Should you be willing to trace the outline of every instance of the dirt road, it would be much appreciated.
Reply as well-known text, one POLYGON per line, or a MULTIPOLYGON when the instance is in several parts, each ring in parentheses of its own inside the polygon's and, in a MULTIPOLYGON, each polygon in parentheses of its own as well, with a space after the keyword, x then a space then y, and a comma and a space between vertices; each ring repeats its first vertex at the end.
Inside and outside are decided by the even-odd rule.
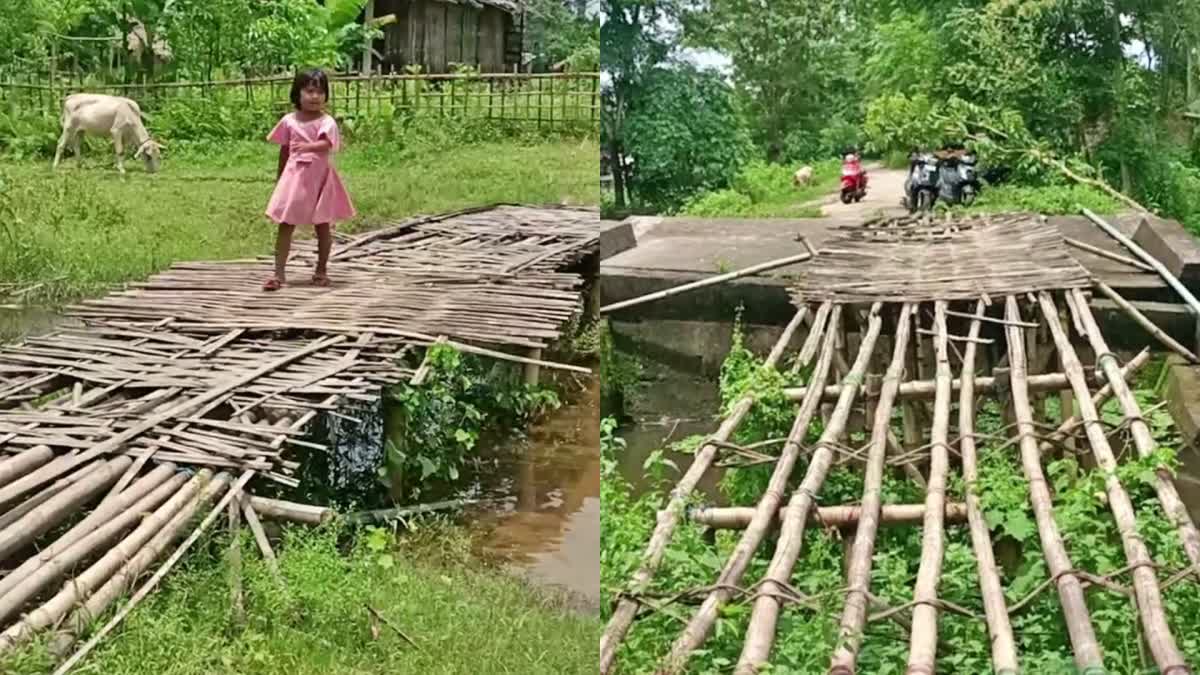
POLYGON ((866 167, 868 174, 868 182, 867 195, 859 203, 841 204, 838 192, 834 192, 822 199, 806 204, 806 206, 819 206, 825 216, 868 216, 880 211, 890 214, 905 212, 901 203, 906 172, 902 169, 887 169, 878 164, 871 164, 866 167))

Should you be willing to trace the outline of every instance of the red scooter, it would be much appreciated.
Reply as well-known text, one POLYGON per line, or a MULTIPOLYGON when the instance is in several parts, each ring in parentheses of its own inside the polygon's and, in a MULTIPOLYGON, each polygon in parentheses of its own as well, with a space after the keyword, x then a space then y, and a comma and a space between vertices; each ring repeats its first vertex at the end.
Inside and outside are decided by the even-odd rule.
POLYGON ((856 153, 844 155, 842 167, 841 190, 841 203, 848 204, 861 201, 865 195, 868 181, 866 172, 861 165, 861 157, 856 153))

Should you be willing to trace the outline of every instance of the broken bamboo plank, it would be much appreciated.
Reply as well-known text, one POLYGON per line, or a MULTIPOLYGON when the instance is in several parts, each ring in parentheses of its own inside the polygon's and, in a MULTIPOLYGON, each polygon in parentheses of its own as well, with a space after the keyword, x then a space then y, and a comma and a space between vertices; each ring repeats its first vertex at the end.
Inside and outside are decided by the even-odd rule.
POLYGON ((337 514, 333 509, 275 499, 251 496, 248 505, 264 518, 308 525, 319 525, 335 518, 337 514))
POLYGON ((600 308, 600 315, 608 314, 619 310, 676 295, 693 290, 730 281, 741 277, 754 275, 763 272, 807 261, 814 256, 810 253, 804 253, 769 261, 731 272, 688 283, 607 305, 600 308))

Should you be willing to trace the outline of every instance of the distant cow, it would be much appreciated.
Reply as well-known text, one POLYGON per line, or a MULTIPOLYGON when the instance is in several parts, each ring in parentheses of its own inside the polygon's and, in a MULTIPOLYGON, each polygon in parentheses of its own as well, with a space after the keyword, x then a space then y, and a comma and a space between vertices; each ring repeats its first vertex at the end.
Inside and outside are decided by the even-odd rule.
POLYGON ((100 94, 72 94, 64 100, 62 119, 62 133, 59 139, 53 165, 57 169, 63 151, 69 141, 73 144, 74 157, 79 158, 80 138, 83 133, 110 135, 113 141, 118 171, 124 175, 123 156, 125 139, 130 136, 138 145, 134 157, 143 159, 147 172, 154 173, 159 169, 162 145, 152 140, 142 122, 142 114, 137 103, 127 98, 100 94))
POLYGON ((803 166, 794 173, 793 180, 794 187, 798 188, 802 186, 808 186, 811 182, 813 175, 813 170, 811 166, 803 166))

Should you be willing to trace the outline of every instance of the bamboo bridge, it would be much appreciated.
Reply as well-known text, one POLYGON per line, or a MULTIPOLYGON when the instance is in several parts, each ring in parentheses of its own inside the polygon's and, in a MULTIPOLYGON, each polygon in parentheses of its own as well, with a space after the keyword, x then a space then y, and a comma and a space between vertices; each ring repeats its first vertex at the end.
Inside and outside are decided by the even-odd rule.
MULTIPOLYGON (((693 655, 703 648, 730 603, 745 603, 750 616, 735 674, 757 674, 770 663, 783 609, 817 604, 792 586, 808 523, 857 525, 846 555, 844 587, 827 589, 842 598, 837 644, 830 644, 829 674, 848 675, 859 671, 858 657, 871 621, 899 622, 908 642, 907 674, 939 673, 939 614, 963 610, 939 597, 948 525, 960 521, 970 530, 994 673, 1023 672, 1011 615, 1019 607, 1006 601, 989 527, 972 484, 980 477, 976 410, 985 397, 999 401, 1009 424, 989 440, 1013 449, 1023 472, 1049 580, 1033 593, 1056 593, 1079 672, 1104 673, 1104 659, 1083 593, 1117 591, 1133 597, 1149 658, 1161 674, 1193 673, 1171 631, 1162 592, 1173 584, 1194 580, 1200 565, 1200 536, 1165 466, 1153 475, 1154 491, 1191 564, 1180 570, 1158 569, 1137 530, 1137 512, 1116 473, 1121 450, 1097 412, 1106 401, 1116 399, 1138 457, 1150 457, 1158 447, 1127 380, 1148 360, 1148 349, 1124 364, 1110 348, 1089 305, 1091 287, 1106 288, 1073 258, 1059 230, 1038 216, 1010 215, 961 219, 884 218, 840 227, 798 271, 790 287, 795 314, 766 360, 766 368, 777 368, 798 330, 809 324, 794 367, 811 373, 805 387, 788 391, 797 405, 790 434, 772 452, 729 442, 756 402, 746 393, 696 451, 692 464, 671 491, 637 569, 619 596, 601 641, 600 673, 615 672, 622 644, 642 614, 670 606, 683 628, 658 664, 658 674, 684 673, 693 655), (1043 462, 1065 444, 1079 442, 1106 473, 1105 498, 1120 535, 1126 566, 1107 574, 1075 567, 1059 529, 1043 462), (655 578, 676 529, 684 519, 741 532, 710 586, 653 594, 655 578), (910 604, 889 608, 870 592, 873 554, 881 524, 921 527, 921 557, 910 604), (768 486, 755 504, 722 509, 687 509, 688 502, 708 470, 737 458, 774 467, 768 486), (864 468, 862 499, 852 504, 819 503, 821 489, 833 466, 848 461, 864 468), (926 490, 923 504, 883 504, 881 489, 884 473, 902 469, 926 490), (1062 397, 1065 419, 1055 428, 1044 423, 1038 403, 1047 393, 1062 397), (948 483, 957 470, 967 486, 964 504, 947 503, 948 483), (854 412, 862 412, 865 446, 847 446, 854 412), (769 560, 764 576, 753 584, 744 581, 757 555, 769 560), (902 428, 893 429, 894 413, 901 413, 902 428), (763 546, 772 531, 779 538, 763 546), (929 466, 924 475, 913 463, 929 466)), ((1194 361, 1195 356, 1160 332, 1154 336, 1194 361)))
MULTIPOLYGON (((268 260, 181 263, 124 291, 73 306, 68 314, 80 323, 0 348, 0 565, 0 656, 45 629, 55 630, 52 645, 61 656, 69 654, 95 618, 103 616, 175 545, 174 552, 109 622, 55 672, 66 672, 144 597, 227 507, 231 523, 244 517, 266 555, 272 556, 250 494, 258 484, 296 486, 299 463, 289 458, 289 448, 315 446, 304 438, 307 425, 320 414, 336 415, 341 400, 375 400, 383 387, 403 381, 421 382, 429 369, 420 360, 422 350, 439 342, 473 354, 525 364, 527 380, 541 368, 587 369, 544 361, 540 354, 583 309, 581 265, 598 254, 598 214, 594 209, 497 205, 436 216, 419 216, 355 237, 339 236, 332 258, 335 284, 327 289, 298 283, 268 295, 258 284, 273 268, 268 260)), ((312 242, 296 246, 291 265, 308 265, 316 258, 312 242)))

